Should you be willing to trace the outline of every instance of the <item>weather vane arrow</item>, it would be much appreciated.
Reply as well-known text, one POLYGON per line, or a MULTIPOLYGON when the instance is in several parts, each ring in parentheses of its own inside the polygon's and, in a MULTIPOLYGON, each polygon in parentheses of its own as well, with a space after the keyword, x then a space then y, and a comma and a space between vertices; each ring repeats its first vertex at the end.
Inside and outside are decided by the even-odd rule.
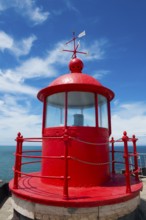
POLYGON ((76 41, 77 39, 82 37, 86 35, 85 31, 81 32, 78 36, 75 36, 75 32, 73 32, 73 38, 69 41, 64 44, 66 45, 72 42, 73 42, 74 45, 73 50, 68 50, 64 49, 61 51, 69 52, 73 53, 72 58, 76 58, 76 54, 78 53, 83 54, 87 54, 87 52, 84 52, 78 51, 79 43, 79 41, 76 45, 76 41))

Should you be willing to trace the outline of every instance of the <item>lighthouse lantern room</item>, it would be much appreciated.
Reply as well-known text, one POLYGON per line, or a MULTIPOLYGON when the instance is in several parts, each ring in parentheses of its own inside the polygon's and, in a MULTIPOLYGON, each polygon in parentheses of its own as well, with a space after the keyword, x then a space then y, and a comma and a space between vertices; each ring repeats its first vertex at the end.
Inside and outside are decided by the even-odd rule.
POLYGON ((85 53, 79 51, 76 42, 77 37, 73 34, 73 39, 67 43, 73 42, 74 46, 73 50, 63 50, 74 53, 69 64, 70 73, 61 76, 56 79, 47 87, 39 91, 37 98, 44 103, 43 104, 42 138, 25 138, 19 133, 17 139, 16 158, 14 170, 14 179, 10 181, 10 188, 12 192, 13 199, 14 215, 21 219, 28 219, 79 220, 88 219, 96 220, 117 219, 130 213, 138 206, 139 200, 139 193, 142 188, 142 184, 137 175, 136 178, 131 176, 128 165, 128 149, 127 144, 130 139, 134 145, 135 166, 138 170, 137 163, 136 138, 129 139, 126 132, 121 140, 124 145, 124 154, 126 169, 125 174, 116 174, 114 167, 116 162, 114 158, 114 139, 112 139, 112 157, 110 156, 109 139, 111 132, 111 125, 110 102, 114 97, 114 93, 109 89, 103 86, 100 82, 89 75, 82 72, 84 66, 82 61, 77 57, 77 53, 85 53), (39 172, 23 173, 20 167, 26 163, 21 162, 23 158, 30 158, 23 149, 23 145, 25 141, 42 141, 42 148, 40 156, 32 157, 41 159, 41 168, 39 172))

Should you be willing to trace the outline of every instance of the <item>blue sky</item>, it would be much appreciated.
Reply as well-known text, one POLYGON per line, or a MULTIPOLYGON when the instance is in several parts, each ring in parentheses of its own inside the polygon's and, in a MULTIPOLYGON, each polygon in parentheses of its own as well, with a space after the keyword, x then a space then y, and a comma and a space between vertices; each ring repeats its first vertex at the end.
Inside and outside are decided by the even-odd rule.
POLYGON ((71 54, 59 52, 63 48, 65 42, 71 39, 73 30, 77 35, 85 29, 87 35, 80 40, 80 49, 84 51, 88 51, 90 55, 80 57, 83 61, 85 66, 83 72, 91 75, 98 79, 102 84, 115 92, 115 98, 112 102, 111 106, 112 118, 112 135, 116 138, 121 137, 123 131, 126 129, 129 135, 136 134, 139 138, 139 144, 146 144, 146 27, 146 0, 42 0, 0 0, 0 145, 5 144, 14 144, 14 140, 18 131, 21 131, 24 137, 41 136, 42 108, 42 103, 37 100, 36 96, 38 91, 46 86, 57 77, 68 72, 68 63, 71 57, 71 54))

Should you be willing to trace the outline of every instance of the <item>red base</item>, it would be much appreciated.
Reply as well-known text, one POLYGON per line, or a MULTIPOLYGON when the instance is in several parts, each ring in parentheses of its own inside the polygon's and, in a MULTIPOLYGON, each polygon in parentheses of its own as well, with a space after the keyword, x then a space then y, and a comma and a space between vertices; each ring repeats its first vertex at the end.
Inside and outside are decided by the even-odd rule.
POLYGON ((131 177, 131 187, 132 193, 126 193, 125 177, 121 174, 112 176, 111 180, 102 186, 92 187, 69 187, 69 199, 63 199, 63 188, 45 184, 41 182, 40 178, 32 177, 21 177, 19 181, 19 185, 18 189, 13 189, 13 180, 10 181, 9 185, 12 192, 14 194, 18 197, 33 202, 38 203, 55 206, 70 207, 90 207, 101 206, 123 202, 133 198, 137 196, 142 188, 142 182, 136 181, 134 177, 131 177))

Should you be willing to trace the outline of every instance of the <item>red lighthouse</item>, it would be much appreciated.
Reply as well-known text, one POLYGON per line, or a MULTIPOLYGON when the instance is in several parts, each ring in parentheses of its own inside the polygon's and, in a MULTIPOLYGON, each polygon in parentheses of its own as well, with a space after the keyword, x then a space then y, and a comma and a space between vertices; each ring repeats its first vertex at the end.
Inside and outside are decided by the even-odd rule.
MULTIPOLYGON (((74 36, 73 40, 74 42, 73 57, 69 64, 70 73, 61 76, 55 80, 47 87, 38 92, 38 99, 43 102, 42 142, 41 169, 39 172, 31 173, 27 174, 22 172, 20 168, 22 163, 20 158, 24 156, 22 149, 22 143, 26 141, 31 141, 34 139, 25 139, 19 134, 17 138, 17 147, 14 180, 10 181, 10 186, 13 196, 13 206, 20 220, 22 215, 26 219, 75 219, 80 220, 85 219, 110 219, 116 219, 128 213, 120 209, 121 205, 126 208, 133 201, 134 205, 127 210, 133 211, 138 204, 139 199, 139 195, 142 185, 138 178, 131 180, 127 179, 131 185, 126 189, 126 180, 124 175, 116 175, 110 168, 111 162, 109 148, 109 137, 111 133, 111 125, 110 102, 114 97, 114 93, 109 89, 105 87, 98 81, 89 75, 82 73, 83 69, 83 62, 76 57, 77 49, 74 36), (107 214, 107 210, 110 210, 111 204, 114 209, 107 214)), ((127 137, 125 132, 123 142, 127 137)), ((36 138, 33 140, 41 140, 36 138)))
MULTIPOLYGON (((55 155, 59 157, 65 154, 65 161, 61 160, 56 163, 56 159, 48 161, 44 159, 42 163, 42 174, 46 176, 54 175, 55 176, 64 176, 64 163, 67 163, 67 167, 69 167, 69 171, 66 170, 67 174, 66 184, 72 187, 88 187, 100 185, 110 179, 109 160, 108 139, 111 131, 110 124, 110 101, 114 95, 112 91, 104 87, 96 80, 90 76, 81 72, 82 70, 83 64, 81 60, 77 58, 74 58, 70 61, 69 66, 71 73, 63 75, 51 83, 50 86, 42 90, 38 93, 38 97, 44 104, 43 127, 43 137, 50 137, 50 139, 43 139, 43 147, 42 152, 43 156, 55 155), (105 163, 101 170, 99 166, 91 166, 92 162, 93 164, 100 163, 105 163), (60 137, 64 136, 64 141, 60 141, 60 137), (67 158, 69 154, 71 158, 67 158), (81 164, 78 160, 82 161, 81 164), (54 139, 51 139, 52 135, 54 139)), ((44 183, 53 184, 57 186, 63 185, 63 181, 56 179, 44 179, 44 183)), ((67 192, 65 192, 65 196, 67 196, 67 192)))

